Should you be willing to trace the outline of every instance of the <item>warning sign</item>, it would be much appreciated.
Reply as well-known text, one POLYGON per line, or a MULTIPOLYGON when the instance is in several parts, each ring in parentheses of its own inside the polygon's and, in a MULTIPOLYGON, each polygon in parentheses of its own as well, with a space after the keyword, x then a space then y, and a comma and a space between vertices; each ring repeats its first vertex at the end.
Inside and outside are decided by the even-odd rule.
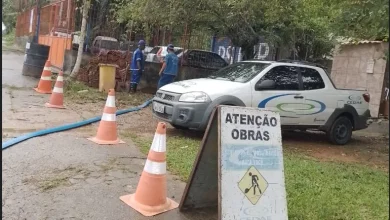
POLYGON ((268 187, 268 183, 265 179, 260 173, 254 166, 251 166, 240 181, 239 180, 238 186, 240 189, 252 204, 254 205, 258 202, 262 195, 268 187))
POLYGON ((280 121, 280 117, 278 113, 271 111, 252 108, 222 106, 220 110, 220 136, 221 192, 222 196, 221 205, 221 215, 226 219, 274 219, 280 220, 287 219, 287 203, 284 183, 283 162, 282 143, 280 121))
POLYGON ((188 212, 196 209, 218 207, 218 219, 237 219, 241 220, 248 219, 287 220, 287 204, 285 187, 280 115, 276 112, 262 109, 230 106, 219 106, 213 112, 204 136, 180 205, 180 210, 188 212))

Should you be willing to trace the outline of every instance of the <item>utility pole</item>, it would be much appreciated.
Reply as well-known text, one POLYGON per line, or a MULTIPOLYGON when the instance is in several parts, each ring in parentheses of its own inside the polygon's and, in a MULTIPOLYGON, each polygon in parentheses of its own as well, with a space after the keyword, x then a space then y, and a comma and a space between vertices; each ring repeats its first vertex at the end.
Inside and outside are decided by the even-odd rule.
POLYGON ((38 43, 39 34, 40 22, 40 0, 37 0, 37 15, 36 30, 34 35, 33 40, 34 43, 38 43))

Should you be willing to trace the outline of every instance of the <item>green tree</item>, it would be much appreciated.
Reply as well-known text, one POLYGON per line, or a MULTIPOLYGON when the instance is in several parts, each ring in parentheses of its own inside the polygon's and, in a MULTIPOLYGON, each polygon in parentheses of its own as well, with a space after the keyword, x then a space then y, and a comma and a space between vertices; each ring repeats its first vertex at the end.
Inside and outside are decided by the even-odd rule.
POLYGON ((329 7, 325 7, 325 0, 293 0, 289 1, 277 0, 259 0, 255 1, 249 0, 200 0, 196 1, 186 0, 162 0, 158 1, 148 0, 117 0, 117 17, 119 22, 123 22, 130 23, 130 21, 140 24, 144 27, 148 25, 157 25, 178 28, 183 31, 184 25, 188 24, 191 30, 196 29, 213 34, 226 36, 232 39, 233 44, 242 48, 244 58, 249 59, 254 56, 253 46, 259 42, 259 36, 265 37, 267 41, 277 46, 286 46, 291 48, 291 50, 296 51, 297 56, 304 58, 317 57, 329 52, 331 47, 328 29, 329 24, 328 17, 324 15, 329 7), (318 18, 321 14, 324 18, 318 18))
POLYGON ((8 30, 9 31, 10 31, 15 28, 16 25, 17 11, 13 0, 2 0, 2 21, 6 26, 8 30))
POLYGON ((191 30, 195 29, 214 34, 231 38, 234 45, 241 47, 245 58, 250 60, 254 55, 253 46, 259 42, 260 35, 276 47, 286 47, 293 51, 292 58, 315 61, 329 55, 335 43, 335 36, 350 36, 362 38, 374 38, 388 36, 388 0, 273 0, 161 0, 157 1, 151 0, 116 0, 116 16, 119 22, 132 23, 138 24, 141 29, 149 29, 154 26, 178 27, 182 31, 184 25, 188 24, 191 30))
POLYGON ((338 11, 332 26, 336 34, 340 36, 359 39, 364 40, 383 40, 387 41, 389 34, 389 0, 340 0, 335 2, 335 5, 337 5, 338 11))
POLYGON ((266 41, 272 44, 276 47, 286 47, 292 50, 295 58, 310 60, 315 60, 329 54, 333 46, 333 39, 330 34, 330 30, 329 26, 330 22, 330 7, 326 4, 325 0, 289 0, 291 1, 275 0, 266 1, 264 0, 252 1, 248 0, 234 1, 221 1, 217 2, 210 0, 209 4, 213 5, 209 9, 208 15, 214 16, 211 21, 212 28, 218 33, 230 37, 235 45, 242 47, 246 59, 253 58, 253 47, 259 40, 259 36, 265 37, 266 41))
MULTIPOLYGON (((37 0, 29 0, 25 2, 24 1, 14 0, 2 0, 2 21, 6 26, 9 31, 10 31, 16 27, 16 25, 18 13, 36 6, 37 0)), ((41 6, 46 5, 51 2, 48 0, 40 0, 40 4, 41 6)))

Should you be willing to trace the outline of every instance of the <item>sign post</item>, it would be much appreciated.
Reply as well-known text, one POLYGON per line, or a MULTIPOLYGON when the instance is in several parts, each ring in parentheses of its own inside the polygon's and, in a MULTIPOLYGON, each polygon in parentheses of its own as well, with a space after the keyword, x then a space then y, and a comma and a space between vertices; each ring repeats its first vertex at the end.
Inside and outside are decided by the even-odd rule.
POLYGON ((284 174, 280 122, 279 114, 271 111, 252 108, 225 106, 219 106, 213 113, 207 129, 192 172, 180 205, 180 211, 188 211, 198 208, 214 207, 218 209, 219 219, 260 220, 281 220, 288 219, 284 174))
POLYGON ((37 7, 36 5, 37 11, 37 15, 36 28, 33 38, 32 42, 33 41, 34 43, 38 43, 39 36, 40 22, 40 13, 41 7, 40 0, 37 0, 37 7))

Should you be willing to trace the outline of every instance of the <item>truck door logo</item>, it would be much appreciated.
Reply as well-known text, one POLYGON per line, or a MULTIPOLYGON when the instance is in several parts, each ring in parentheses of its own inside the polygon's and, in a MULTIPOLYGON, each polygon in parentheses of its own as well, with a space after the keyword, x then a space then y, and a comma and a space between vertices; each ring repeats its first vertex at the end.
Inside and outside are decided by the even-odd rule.
MULTIPOLYGON (((294 113, 297 115, 312 115, 317 114, 322 112, 326 109, 326 105, 322 102, 317 100, 310 99, 306 99, 306 103, 280 103, 276 105, 276 108, 282 112, 290 113, 294 113), (290 105, 290 106, 294 105, 294 107, 289 108, 287 111, 286 107, 290 105), (319 109, 317 110, 315 105, 319 105, 319 109), (305 113, 301 113, 302 111, 307 112, 305 113)), ((258 108, 266 108, 266 104, 270 101, 280 97, 297 95, 299 95, 295 93, 293 94, 284 94, 280 95, 272 96, 266 99, 265 99, 259 103, 258 108)))

